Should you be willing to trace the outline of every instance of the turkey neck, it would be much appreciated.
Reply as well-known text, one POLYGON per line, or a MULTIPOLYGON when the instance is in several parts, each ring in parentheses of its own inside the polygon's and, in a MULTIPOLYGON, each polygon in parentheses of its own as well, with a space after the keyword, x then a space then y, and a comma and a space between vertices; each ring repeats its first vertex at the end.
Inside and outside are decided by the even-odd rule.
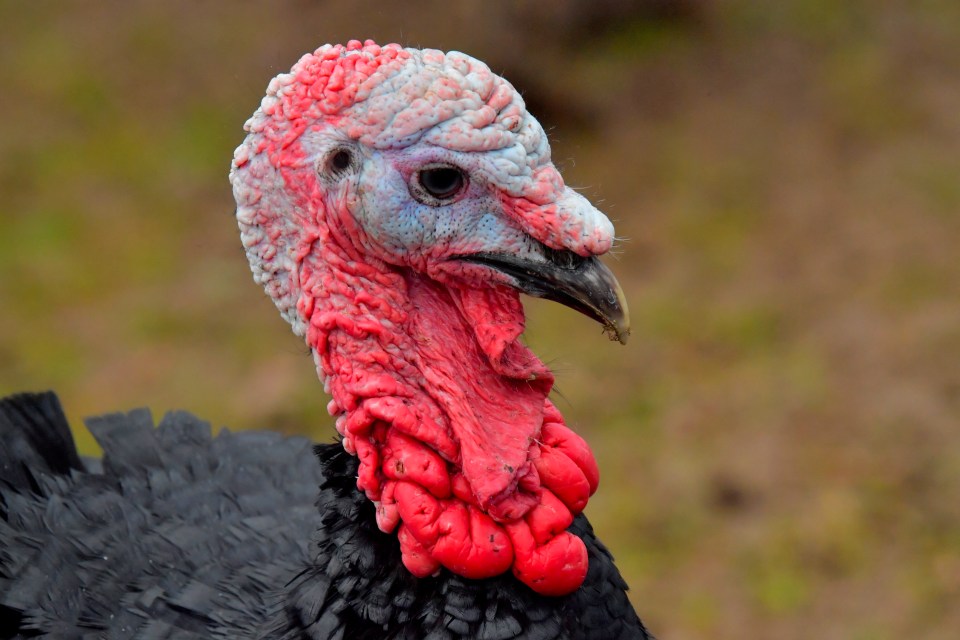
MULTIPOLYGON (((320 373, 333 399, 328 408, 335 417, 346 449, 361 459, 359 486, 373 500, 380 501, 385 475, 396 471, 383 469, 388 434, 392 429, 419 441, 441 457, 452 480, 462 476, 477 504, 496 519, 519 518, 536 503, 537 478, 531 462, 531 447, 543 423, 544 407, 554 379, 547 369, 518 339, 525 322, 517 292, 504 288, 478 289, 443 284, 404 268, 358 260, 332 236, 322 237, 304 257, 299 272, 302 295, 297 309, 308 326, 306 338, 311 347, 320 373)), ((381 524, 390 527, 392 518, 381 524)))

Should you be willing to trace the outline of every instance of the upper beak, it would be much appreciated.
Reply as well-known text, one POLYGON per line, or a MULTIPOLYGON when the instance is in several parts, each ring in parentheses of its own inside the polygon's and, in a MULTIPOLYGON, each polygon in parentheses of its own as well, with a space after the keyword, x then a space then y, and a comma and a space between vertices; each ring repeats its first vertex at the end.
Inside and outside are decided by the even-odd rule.
POLYGON ((543 246, 543 260, 530 260, 507 254, 491 253, 482 253, 460 256, 461 260, 488 266, 513 278, 515 288, 531 296, 552 300, 574 309, 600 322, 610 338, 626 344, 630 331, 629 315, 626 301, 621 287, 611 271, 595 256, 585 258, 570 251, 560 251, 543 246))

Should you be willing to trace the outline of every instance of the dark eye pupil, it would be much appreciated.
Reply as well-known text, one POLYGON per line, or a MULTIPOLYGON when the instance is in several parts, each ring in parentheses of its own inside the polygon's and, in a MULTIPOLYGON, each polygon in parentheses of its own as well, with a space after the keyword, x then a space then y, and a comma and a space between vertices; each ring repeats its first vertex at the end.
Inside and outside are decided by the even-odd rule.
POLYGON ((351 163, 351 158, 350 153, 345 150, 338 150, 333 156, 331 160, 331 165, 335 170, 340 171, 347 169, 351 163))
POLYGON ((464 181, 464 177, 460 170, 452 167, 440 167, 421 171, 419 176, 420 182, 425 191, 434 197, 442 199, 451 197, 459 191, 463 185, 464 181))

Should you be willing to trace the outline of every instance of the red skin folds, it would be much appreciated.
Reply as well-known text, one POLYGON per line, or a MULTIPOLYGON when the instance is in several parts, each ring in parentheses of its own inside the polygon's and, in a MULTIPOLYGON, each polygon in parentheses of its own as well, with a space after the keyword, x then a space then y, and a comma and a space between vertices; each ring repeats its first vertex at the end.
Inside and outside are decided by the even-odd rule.
POLYGON ((395 430, 390 430, 387 435, 386 442, 382 450, 383 454, 382 468, 384 476, 395 481, 405 480, 419 485, 438 498, 448 498, 451 493, 451 481, 446 464, 437 453, 418 441, 395 430))
POLYGON ((425 578, 434 574, 439 570, 441 565, 425 547, 417 541, 406 524, 400 526, 398 532, 403 564, 415 577, 425 578))
POLYGON ((581 513, 589 498, 597 490, 599 479, 599 473, 596 462, 586 442, 562 423, 563 422, 545 422, 541 432, 541 444, 540 455, 534 462, 543 484, 553 491, 573 513, 581 513))
MULTIPOLYGON (((420 578, 434 574, 441 566, 469 578, 487 578, 512 569, 517 578, 541 594, 558 595, 578 589, 587 571, 586 550, 579 539, 564 531, 597 487, 597 468, 586 442, 563 424, 562 417, 547 398, 553 376, 517 339, 522 329, 522 310, 513 291, 452 291, 432 280, 392 281, 389 288, 372 283, 365 274, 351 285, 351 273, 323 274, 339 261, 335 253, 323 260, 309 254, 301 263, 301 281, 316 284, 308 292, 310 299, 297 307, 314 310, 308 325, 317 332, 308 335, 334 399, 329 408, 339 413, 337 424, 348 450, 355 451, 360 461, 357 486, 377 503, 377 525, 384 531, 397 531, 405 567, 420 578), (389 324, 341 310, 354 307, 361 296, 364 309, 383 309, 384 305, 373 301, 406 294, 405 315, 395 314, 389 324), (327 311, 335 294, 338 311, 327 311)), ((398 300, 389 306, 392 312, 405 306, 398 300)))
POLYGON ((589 484, 591 496, 597 489, 599 482, 599 470, 595 459, 589 446, 583 438, 568 428, 563 422, 562 417, 552 404, 548 403, 546 420, 541 433, 541 440, 544 445, 557 449, 574 462, 583 473, 589 484), (556 412, 554 417, 550 415, 550 411, 556 412))
POLYGON ((571 512, 578 513, 583 510, 590 496, 590 486, 581 469, 563 453, 548 446, 544 446, 541 450, 541 454, 535 463, 536 468, 543 485, 551 490, 571 512))
POLYGON ((397 482, 388 482, 385 487, 381 495, 381 500, 377 503, 376 514, 377 523, 381 531, 388 532, 393 531, 399 523, 400 517, 394 494, 397 482))
POLYGON ((587 552, 583 540, 564 530, 572 522, 573 516, 563 503, 548 491, 544 489, 541 502, 525 518, 506 525, 506 530, 513 544, 516 558, 513 567, 513 573, 520 580, 539 593, 554 596, 564 595, 577 589, 583 582, 587 569, 587 552))
MULTIPOLYGON (((597 487, 597 468, 586 442, 563 424, 561 415, 545 397, 553 380, 532 355, 516 341, 517 329, 506 322, 507 332, 497 330, 496 296, 470 296, 456 301, 428 281, 414 283, 410 294, 418 305, 404 325, 409 333, 430 337, 407 347, 422 357, 407 377, 398 374, 406 370, 382 345, 384 340, 403 341, 397 335, 386 335, 384 325, 351 325, 349 314, 310 323, 328 330, 324 340, 315 342, 336 401, 332 408, 343 411, 337 426, 361 460, 357 486, 377 503, 377 525, 384 531, 397 530, 404 564, 415 576, 430 576, 442 566, 468 578, 485 578, 510 570, 533 589, 546 594, 559 595, 576 589, 586 574, 586 552, 580 540, 564 531, 597 487), (524 377, 521 384, 505 373, 524 377), (531 368, 538 384, 530 384, 531 368)), ((318 296, 315 315, 323 312, 318 296)))
MULTIPOLYGON (((395 489, 397 502, 405 536, 412 536, 417 545, 408 539, 407 544, 410 551, 419 554, 426 552, 430 557, 457 574, 476 579, 491 577, 509 570, 514 559, 513 547, 503 527, 474 505, 466 504, 458 499, 438 500, 418 485, 408 482, 397 482, 395 489)), ((427 564, 417 558, 412 558, 410 562, 425 572, 427 564)))

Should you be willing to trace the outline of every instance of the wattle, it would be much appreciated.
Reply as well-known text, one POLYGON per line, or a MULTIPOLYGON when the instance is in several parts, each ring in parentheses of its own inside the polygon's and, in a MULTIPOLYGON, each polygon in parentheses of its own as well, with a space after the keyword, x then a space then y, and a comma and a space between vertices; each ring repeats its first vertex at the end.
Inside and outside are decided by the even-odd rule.
POLYGON ((515 341, 523 327, 523 315, 515 294, 454 290, 422 277, 410 277, 406 286, 412 307, 408 328, 420 357, 423 389, 441 409, 459 447, 458 466, 479 506, 487 510, 495 500, 500 520, 520 517, 537 502, 529 487, 520 487, 518 480, 533 473, 529 452, 543 422, 544 404, 554 378, 532 354, 515 341), (512 361, 504 352, 507 344, 515 345, 522 358, 512 361), (478 331, 486 337, 482 346, 476 336, 478 331), (494 316, 501 321, 495 326, 487 321, 494 316), (485 353, 483 346, 496 350, 491 354, 485 353))
POLYGON ((305 255, 300 271, 304 299, 298 308, 309 312, 307 335, 334 400, 329 404, 347 449, 361 460, 357 486, 378 504, 377 523, 383 531, 397 530, 405 566, 416 575, 426 577, 443 566, 468 578, 490 577, 512 569, 518 578, 542 594, 562 594, 578 589, 587 571, 587 555, 581 540, 565 531, 597 486, 597 468, 586 442, 567 428, 548 398, 554 380, 549 371, 519 340, 525 318, 516 292, 505 288, 475 289, 445 285, 406 270, 372 274, 368 266, 344 259, 337 250, 305 255))

